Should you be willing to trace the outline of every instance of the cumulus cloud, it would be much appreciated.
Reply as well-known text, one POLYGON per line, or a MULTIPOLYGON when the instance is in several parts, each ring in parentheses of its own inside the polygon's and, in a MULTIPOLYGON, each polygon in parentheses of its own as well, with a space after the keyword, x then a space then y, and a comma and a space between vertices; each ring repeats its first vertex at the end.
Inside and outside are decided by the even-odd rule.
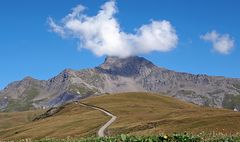
POLYGON ((230 52, 234 47, 234 41, 230 36, 229 34, 220 34, 215 31, 211 31, 213 32, 209 32, 204 35, 200 36, 200 38, 206 41, 208 41, 212 43, 213 45, 214 50, 222 54, 229 54, 230 52))
POLYGON ((58 24, 50 17, 48 21, 52 31, 58 34, 63 37, 70 37, 79 39, 82 47, 90 50, 98 56, 107 55, 111 56, 126 57, 139 54, 143 54, 155 51, 164 52, 170 51, 175 48, 178 42, 178 37, 175 30, 172 26, 170 22, 165 20, 161 21, 151 21, 150 24, 143 25, 137 29, 135 33, 127 33, 121 30, 120 25, 115 17, 114 17, 118 10, 116 6, 116 2, 113 0, 104 4, 95 16, 89 16, 84 14, 85 6, 79 5, 75 8, 73 8, 71 13, 64 17, 58 24))

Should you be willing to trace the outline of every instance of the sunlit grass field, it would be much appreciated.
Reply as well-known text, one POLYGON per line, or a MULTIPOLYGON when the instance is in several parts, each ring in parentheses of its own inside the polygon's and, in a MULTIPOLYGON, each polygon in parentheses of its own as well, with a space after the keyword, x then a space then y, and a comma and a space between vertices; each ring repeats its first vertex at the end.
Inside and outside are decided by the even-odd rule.
MULTIPOLYGON (((131 93, 109 94, 87 98, 81 101, 81 102, 103 108, 113 113, 118 119, 108 128, 107 133, 110 136, 120 137, 121 134, 127 134, 127 137, 131 137, 135 136, 144 139, 150 136, 156 137, 168 135, 170 139, 174 133, 181 134, 185 133, 192 134, 196 137, 215 137, 215 135, 227 137, 234 135, 237 137, 240 130, 240 113, 225 109, 217 109, 202 107, 181 101, 174 98, 152 93, 139 93, 131 93)), ((96 133, 101 126, 110 119, 110 118, 99 111, 84 107, 75 102, 65 105, 61 111, 50 117, 33 122, 29 121, 31 117, 24 115, 30 112, 21 112, 23 115, 12 115, 6 118, 7 114, 0 114, 0 124, 8 123, 8 125, 0 128, 0 140, 19 140, 29 138, 32 140, 50 140, 54 139, 54 141, 61 139, 65 140, 70 137, 71 141, 89 137, 96 137, 96 133), (15 121, 18 117, 22 120, 21 122, 15 121)))
POLYGON ((101 96, 89 98, 82 101, 85 103, 95 105, 104 108, 108 110, 118 117, 115 123, 109 127, 109 134, 112 135, 122 134, 123 133, 135 135, 150 135, 162 133, 171 134, 175 132, 181 133, 186 132, 196 134, 203 132, 220 132, 226 134, 234 134, 240 132, 240 113, 225 109, 217 109, 202 107, 181 101, 174 98, 156 94, 148 93, 125 93, 123 94, 118 94, 101 96))

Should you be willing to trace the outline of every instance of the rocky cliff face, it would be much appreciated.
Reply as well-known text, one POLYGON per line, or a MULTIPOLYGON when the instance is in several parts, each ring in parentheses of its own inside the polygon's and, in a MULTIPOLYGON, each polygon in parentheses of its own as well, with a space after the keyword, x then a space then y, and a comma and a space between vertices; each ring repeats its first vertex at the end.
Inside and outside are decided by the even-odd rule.
POLYGON ((37 108, 46 108, 58 106, 70 101, 78 100, 93 95, 99 95, 107 92, 111 93, 120 92, 144 91, 159 92, 190 102, 200 105, 215 107, 235 108, 239 108, 240 104, 240 80, 221 77, 216 77, 204 75, 196 75, 172 71, 164 68, 159 68, 149 61, 141 57, 135 57, 137 56, 122 59, 115 57, 107 57, 104 63, 95 68, 77 71, 71 70, 65 70, 58 75, 48 80, 44 81, 37 80, 30 77, 25 78, 21 81, 17 81, 10 84, 3 90, 0 93, 0 111, 18 111, 37 108))

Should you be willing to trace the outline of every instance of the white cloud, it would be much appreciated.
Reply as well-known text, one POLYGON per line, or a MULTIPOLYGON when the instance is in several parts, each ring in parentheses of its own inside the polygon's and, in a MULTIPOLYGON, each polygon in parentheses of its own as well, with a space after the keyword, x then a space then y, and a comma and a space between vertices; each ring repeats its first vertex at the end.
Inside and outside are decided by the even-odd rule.
POLYGON ((53 32, 57 33, 61 36, 64 37, 65 33, 63 28, 55 23, 52 19, 53 18, 49 18, 48 21, 49 24, 53 32))
POLYGON ((114 0, 107 2, 101 6, 101 10, 96 15, 91 17, 84 14, 85 7, 81 5, 78 6, 71 11, 73 12, 69 14, 61 20, 60 24, 55 23, 52 18, 49 18, 49 24, 53 32, 58 34, 63 37, 71 37, 79 39, 82 47, 90 50, 98 56, 107 55, 111 56, 126 57, 139 54, 143 54, 155 51, 165 52, 170 51, 176 47, 178 40, 175 30, 172 26, 170 22, 165 20, 161 21, 151 21, 151 23, 147 25, 142 25, 138 30, 137 28, 136 33, 127 33, 121 30, 121 28, 118 22, 114 16, 118 11, 114 0))
POLYGON ((209 32, 204 35, 203 34, 200 38, 206 41, 208 41, 212 43, 213 45, 214 50, 222 54, 229 54, 230 52, 234 47, 234 40, 228 35, 230 34, 220 34, 215 31, 211 31, 213 32, 209 32))

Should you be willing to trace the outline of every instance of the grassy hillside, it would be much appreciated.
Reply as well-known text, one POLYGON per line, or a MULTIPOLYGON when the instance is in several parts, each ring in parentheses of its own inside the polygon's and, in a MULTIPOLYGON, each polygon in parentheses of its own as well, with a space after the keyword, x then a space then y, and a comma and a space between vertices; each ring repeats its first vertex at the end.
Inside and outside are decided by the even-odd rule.
POLYGON ((192 104, 186 103, 170 97, 147 93, 126 93, 124 94, 108 95, 96 97, 89 98, 82 101, 82 102, 98 106, 104 108, 108 110, 118 117, 117 121, 111 126, 109 130, 109 134, 113 135, 117 134, 126 133, 136 135, 149 135, 162 133, 185 132, 195 133, 199 133, 203 131, 208 132, 213 132, 211 131, 219 132, 227 134, 240 132, 240 113, 231 110, 221 109, 217 109, 200 107, 192 104))
MULTIPOLYGON (((17 140, 25 138, 31 138, 36 139, 45 137, 56 138, 65 138, 69 136, 72 137, 76 137, 89 136, 96 135, 96 133, 98 129, 104 122, 108 121, 108 117, 103 115, 101 112, 88 108, 83 107, 78 104, 73 103, 65 105, 63 109, 62 110, 53 116, 45 119, 32 122, 23 124, 15 124, 19 126, 17 126, 6 129, 0 130, 0 140, 17 140)), ((10 120, 10 123, 14 124, 14 122, 10 120)))
MULTIPOLYGON (((149 93, 125 93, 121 94, 107 95, 92 97, 82 100, 85 103, 101 107, 111 112, 119 118, 112 124, 108 130, 108 135, 117 135, 123 133, 133 135, 156 135, 161 133, 170 134, 174 132, 179 132, 199 133, 203 131, 208 132, 212 132, 214 131, 218 133, 233 134, 240 132, 240 113, 231 111, 232 110, 205 108, 183 102, 173 98, 149 93)), ((110 119, 99 111, 89 108, 83 107, 76 103, 72 103, 64 106, 63 109, 51 117, 38 121, 27 123, 16 123, 15 127, 10 127, 0 128, 0 140, 30 138, 40 138, 47 137, 54 138, 79 137, 94 136, 101 125, 110 119)), ((0 124, 6 122, 12 122, 11 126, 13 126, 14 122, 0 119, 0 124)))
MULTIPOLYGON (((30 110, 32 111, 16 112, 12 112, 6 113, 8 112, 0 113, 0 131, 4 129, 11 128, 9 127, 14 127, 18 125, 21 125, 31 122, 33 118, 44 112, 44 110, 30 110)), ((1 134, 0 137, 1 139, 1 134)))

